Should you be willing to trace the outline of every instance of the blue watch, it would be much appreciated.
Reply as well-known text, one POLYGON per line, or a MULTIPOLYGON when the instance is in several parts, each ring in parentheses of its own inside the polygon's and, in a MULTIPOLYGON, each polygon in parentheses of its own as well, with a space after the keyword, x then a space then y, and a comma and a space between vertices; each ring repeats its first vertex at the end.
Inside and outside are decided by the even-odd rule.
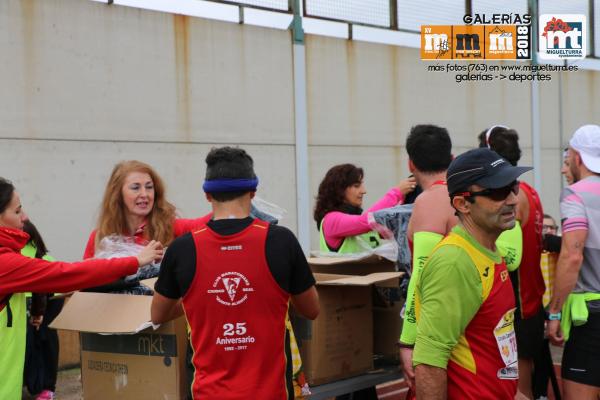
POLYGON ((561 312, 557 312, 559 313, 550 313, 548 316, 548 320, 552 321, 557 320, 561 321, 561 312))

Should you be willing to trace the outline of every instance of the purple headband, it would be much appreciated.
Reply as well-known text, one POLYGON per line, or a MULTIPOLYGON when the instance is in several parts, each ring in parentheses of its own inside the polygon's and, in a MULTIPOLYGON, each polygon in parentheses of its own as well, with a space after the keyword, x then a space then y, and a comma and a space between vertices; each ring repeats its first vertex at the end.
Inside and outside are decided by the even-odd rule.
POLYGON ((258 178, 254 178, 252 179, 220 179, 206 180, 203 185, 203 189, 205 193, 224 192, 251 191, 255 191, 258 185, 258 178))

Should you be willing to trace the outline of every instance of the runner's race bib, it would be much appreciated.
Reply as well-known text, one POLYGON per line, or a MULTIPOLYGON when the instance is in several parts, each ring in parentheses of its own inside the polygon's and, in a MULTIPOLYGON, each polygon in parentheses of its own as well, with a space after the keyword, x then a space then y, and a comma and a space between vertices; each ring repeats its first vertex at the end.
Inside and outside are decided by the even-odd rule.
POLYGON ((514 317, 515 307, 504 314, 494 329, 494 334, 501 357, 506 367, 499 370, 497 376, 501 379, 518 379, 518 362, 517 343, 514 328, 514 317))

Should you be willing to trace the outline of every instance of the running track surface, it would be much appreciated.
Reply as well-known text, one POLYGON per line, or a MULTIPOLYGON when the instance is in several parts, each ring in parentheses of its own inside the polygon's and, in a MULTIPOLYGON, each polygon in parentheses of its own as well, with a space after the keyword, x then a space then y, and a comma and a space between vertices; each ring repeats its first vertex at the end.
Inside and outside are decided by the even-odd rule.
MULTIPOLYGON (((408 388, 404 379, 394 381, 377 386, 377 392, 379 400, 405 400, 408 388)), ((555 369, 557 378, 558 378, 559 386, 561 385, 560 372, 560 364, 554 364, 555 369)), ((549 392, 548 400, 554 400, 555 398, 552 392, 551 386, 549 385, 549 392)))

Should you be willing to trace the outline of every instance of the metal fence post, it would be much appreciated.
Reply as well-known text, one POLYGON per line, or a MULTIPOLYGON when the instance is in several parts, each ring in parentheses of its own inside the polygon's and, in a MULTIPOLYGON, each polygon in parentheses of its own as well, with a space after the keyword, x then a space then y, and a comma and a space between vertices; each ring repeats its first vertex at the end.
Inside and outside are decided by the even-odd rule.
POLYGON ((306 69, 304 35, 300 5, 300 0, 293 0, 292 6, 294 17, 291 25, 293 41, 293 64, 294 98, 295 135, 296 177, 296 193, 297 215, 298 238, 305 254, 309 255, 310 251, 310 198, 309 194, 307 120, 306 79, 306 69))

